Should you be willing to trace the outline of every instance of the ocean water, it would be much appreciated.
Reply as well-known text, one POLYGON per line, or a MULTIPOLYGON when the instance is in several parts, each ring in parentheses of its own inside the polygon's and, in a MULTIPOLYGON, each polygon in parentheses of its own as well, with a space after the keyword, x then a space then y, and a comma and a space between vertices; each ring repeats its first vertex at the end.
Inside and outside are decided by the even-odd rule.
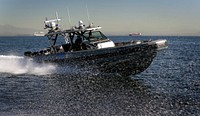
POLYGON ((55 64, 38 63, 23 57, 23 51, 38 50, 48 47, 47 38, 43 37, 0 37, 0 115, 5 116, 22 116, 26 115, 37 116, 49 116, 62 115, 70 116, 85 115, 89 116, 98 115, 104 115, 106 116, 115 115, 156 116, 178 116, 200 116, 200 37, 182 36, 140 36, 136 37, 122 36, 110 36, 111 39, 115 41, 120 41, 158 39, 168 39, 168 48, 163 50, 159 51, 156 57, 149 68, 143 72, 137 75, 132 75, 128 78, 113 74, 114 75, 105 75, 97 74, 89 70, 83 72, 75 66, 67 66, 61 67, 55 64))

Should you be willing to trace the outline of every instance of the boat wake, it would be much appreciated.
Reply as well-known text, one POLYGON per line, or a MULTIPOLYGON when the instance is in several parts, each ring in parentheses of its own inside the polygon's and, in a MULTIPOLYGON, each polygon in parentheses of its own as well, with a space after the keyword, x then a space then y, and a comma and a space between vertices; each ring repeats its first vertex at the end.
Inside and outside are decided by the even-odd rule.
POLYGON ((44 75, 51 74, 56 70, 56 66, 52 64, 42 63, 37 63, 30 59, 27 59, 22 56, 6 55, 0 55, 0 73, 18 74, 27 74, 40 75, 44 75))

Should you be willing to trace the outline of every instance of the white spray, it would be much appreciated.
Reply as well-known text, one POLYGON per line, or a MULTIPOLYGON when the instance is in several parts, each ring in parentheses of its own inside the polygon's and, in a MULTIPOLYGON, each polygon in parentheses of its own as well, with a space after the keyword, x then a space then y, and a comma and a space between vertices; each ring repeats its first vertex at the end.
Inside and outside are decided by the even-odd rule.
POLYGON ((54 71, 56 70, 56 66, 55 65, 42 63, 42 64, 37 63, 30 59, 27 59, 21 56, 17 56, 9 55, 10 56, 4 55, 0 55, 0 73, 4 73, 17 74, 26 74, 43 75, 50 74, 54 71))

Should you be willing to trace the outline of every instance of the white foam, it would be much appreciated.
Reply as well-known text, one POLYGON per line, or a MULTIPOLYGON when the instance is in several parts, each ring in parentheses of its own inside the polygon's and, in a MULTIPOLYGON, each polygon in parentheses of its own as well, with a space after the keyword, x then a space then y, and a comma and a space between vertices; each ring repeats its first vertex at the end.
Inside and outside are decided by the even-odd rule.
POLYGON ((0 73, 4 73, 19 74, 28 74, 41 75, 45 75, 53 73, 56 69, 56 66, 52 64, 40 63, 42 64, 38 63, 37 63, 30 59, 27 59, 21 56, 7 55, 0 55, 0 73))

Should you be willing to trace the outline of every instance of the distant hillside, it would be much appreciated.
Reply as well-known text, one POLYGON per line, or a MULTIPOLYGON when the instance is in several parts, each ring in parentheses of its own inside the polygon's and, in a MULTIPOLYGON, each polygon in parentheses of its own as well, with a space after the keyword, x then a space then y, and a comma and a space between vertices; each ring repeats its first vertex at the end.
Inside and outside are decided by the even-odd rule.
POLYGON ((32 36, 35 31, 36 31, 38 30, 27 28, 21 28, 10 25, 0 25, 0 36, 32 36))

